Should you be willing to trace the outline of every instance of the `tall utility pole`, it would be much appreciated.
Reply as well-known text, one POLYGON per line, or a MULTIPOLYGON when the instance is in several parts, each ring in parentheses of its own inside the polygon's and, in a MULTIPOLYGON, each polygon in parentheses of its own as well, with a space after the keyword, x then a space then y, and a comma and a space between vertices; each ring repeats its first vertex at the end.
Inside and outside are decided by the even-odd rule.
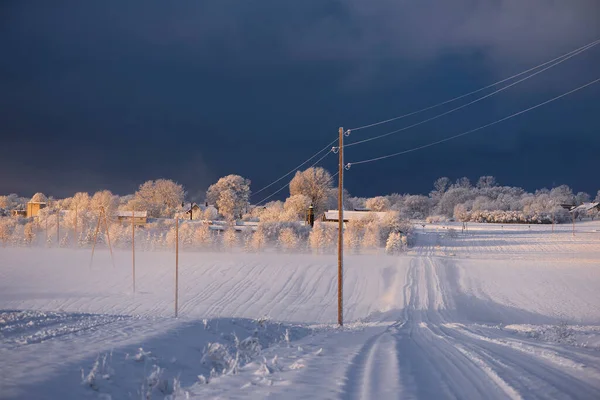
POLYGON ((134 294, 136 290, 135 285, 135 232, 135 208, 134 206, 132 213, 132 219, 131 217, 132 222, 131 226, 132 232, 132 284, 133 292, 134 294))
POLYGON ((175 260, 175 316, 177 319, 178 315, 178 284, 179 278, 178 274, 179 244, 179 218, 176 218, 176 247, 175 251, 176 255, 175 260))
POLYGON ((343 189, 344 155, 344 147, 343 143, 344 133, 342 126, 339 129, 339 155, 338 190, 338 229, 339 227, 338 236, 338 324, 343 327, 343 189))

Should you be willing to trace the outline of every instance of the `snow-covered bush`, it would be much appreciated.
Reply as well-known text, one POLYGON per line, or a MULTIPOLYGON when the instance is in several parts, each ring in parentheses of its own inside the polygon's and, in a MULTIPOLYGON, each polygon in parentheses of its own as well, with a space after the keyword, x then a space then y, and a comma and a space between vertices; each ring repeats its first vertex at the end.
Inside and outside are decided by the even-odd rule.
POLYGON ((7 217, 0 217, 0 241, 4 247, 8 244, 8 242, 12 236, 14 230, 16 225, 14 219, 7 217))
POLYGON ((292 252, 298 249, 300 243, 300 239, 294 231, 293 229, 288 227, 281 230, 279 237, 279 248, 287 252, 292 252))
POLYGON ((336 239, 337 235, 337 231, 336 227, 320 222, 316 222, 314 227, 310 233, 309 238, 309 243, 312 250, 316 253, 323 253, 332 251, 335 247, 336 239))
POLYGON ((239 246, 239 241, 238 234, 234 228, 233 227, 229 227, 224 231, 223 236, 223 244, 226 249, 232 249, 239 246))
POLYGON ((212 233, 208 224, 204 223, 196 227, 194 234, 193 242, 195 247, 199 247, 203 249, 207 249, 212 247, 213 243, 213 237, 212 233))
POLYGON ((381 230, 379 222, 371 222, 366 226, 364 234, 362 238, 361 245, 363 249, 370 250, 376 249, 380 248, 381 244, 381 230))
POLYGON ((259 228, 252 235, 251 244, 250 246, 253 251, 260 251, 264 249, 266 247, 267 243, 267 237, 264 230, 259 228))
POLYGON ((398 254, 404 252, 406 249, 407 241, 405 236, 398 232, 391 232, 387 240, 386 245, 386 253, 392 255, 398 254))
POLYGON ((346 225, 344 233, 344 246, 346 250, 353 253, 357 253, 359 252, 362 239, 365 229, 365 224, 361 221, 349 221, 346 225))

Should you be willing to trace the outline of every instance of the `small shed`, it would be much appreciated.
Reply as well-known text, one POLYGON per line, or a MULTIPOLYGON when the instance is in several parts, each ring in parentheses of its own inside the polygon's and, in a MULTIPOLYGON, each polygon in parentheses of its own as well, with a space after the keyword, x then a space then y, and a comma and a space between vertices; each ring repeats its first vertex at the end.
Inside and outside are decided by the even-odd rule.
POLYGON ((26 217, 28 218, 37 217, 39 213, 40 210, 46 208, 48 203, 44 202, 37 202, 31 201, 27 203, 26 217))
POLYGON ((27 217, 27 210, 17 209, 15 210, 11 210, 11 216, 14 217, 27 217))
POLYGON ((147 211, 117 211, 116 216, 119 222, 131 224, 133 217, 133 223, 138 226, 145 225, 147 223, 148 213, 147 211))

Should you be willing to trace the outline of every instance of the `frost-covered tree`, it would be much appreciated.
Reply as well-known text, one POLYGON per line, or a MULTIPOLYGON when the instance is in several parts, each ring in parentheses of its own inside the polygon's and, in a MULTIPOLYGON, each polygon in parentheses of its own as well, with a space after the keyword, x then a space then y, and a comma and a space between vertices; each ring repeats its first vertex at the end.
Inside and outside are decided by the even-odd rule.
POLYGON ((366 208, 367 208, 373 211, 380 212, 389 211, 391 206, 391 205, 390 201, 386 198, 382 196, 376 196, 378 197, 371 198, 366 200, 366 208))
POLYGON ((329 172, 322 168, 318 167, 314 167, 303 171, 298 171, 290 183, 290 195, 304 195, 309 197, 317 215, 325 211, 327 207, 333 185, 333 180, 329 172))
POLYGON ((596 202, 600 202, 600 190, 598 190, 597 194, 594 200, 596 202))
POLYGON ((287 198, 283 206, 284 211, 295 219, 304 220, 307 213, 308 209, 311 204, 311 199, 307 196, 303 194, 297 194, 291 196, 287 198))
POLYGON ((576 196, 575 197, 575 204, 578 205, 579 205, 590 202, 591 201, 591 197, 588 193, 582 192, 578 192, 576 196))
POLYGON ((250 189, 250 180, 244 178, 238 175, 229 175, 222 178, 216 183, 210 186, 207 192, 207 201, 211 204, 216 204, 220 214, 228 220, 233 221, 236 219, 241 219, 243 215, 249 207, 250 189))
POLYGON ((210 206, 206 208, 203 213, 203 219, 207 221, 212 221, 217 219, 218 217, 218 211, 212 206, 210 206))
POLYGON ((458 179, 457 179, 456 183, 452 186, 455 187, 468 189, 471 188, 471 184, 469 178, 465 177, 463 177, 458 179))
POLYGON ((263 208, 257 207, 257 215, 261 223, 274 222, 281 221, 282 217, 281 217, 284 212, 284 204, 280 201, 276 201, 272 202, 268 202, 263 208))
POLYGON ((117 196, 113 195, 111 191, 107 190, 103 190, 95 193, 90 201, 90 208, 97 216, 99 212, 103 207, 106 214, 107 218, 111 218, 114 214, 117 208, 118 202, 117 196))
POLYGON ((91 198, 89 194, 85 192, 77 192, 72 198, 69 208, 73 210, 77 209, 79 211, 77 212, 82 211, 89 210, 91 201, 91 198))
POLYGON ((42 203, 43 202, 48 202, 48 198, 42 193, 38 192, 39 193, 35 193, 33 197, 32 197, 30 201, 33 202, 38 202, 42 203))
POLYGON ((181 205, 184 200, 185 192, 183 186, 171 180, 165 179, 159 179, 154 181, 150 180, 142 184, 134 195, 133 199, 128 202, 126 209, 147 210, 150 217, 173 217, 176 211, 181 205))
POLYGON ((17 208, 20 206, 24 206, 23 202, 22 201, 17 194, 9 194, 11 195, 4 196, 0 196, 0 209, 10 210, 13 209, 17 208))
POLYGON ((405 219, 425 219, 429 215, 431 208, 431 199, 425 196, 419 195, 409 195, 404 197, 403 201, 399 205, 400 216, 405 219))
POLYGON ((481 176, 478 180, 476 187, 479 189, 484 189, 493 187, 497 185, 497 182, 495 177, 491 176, 481 176))
POLYGON ((566 185, 562 185, 554 188, 550 191, 550 197, 558 204, 575 204, 575 197, 573 194, 572 189, 566 185))

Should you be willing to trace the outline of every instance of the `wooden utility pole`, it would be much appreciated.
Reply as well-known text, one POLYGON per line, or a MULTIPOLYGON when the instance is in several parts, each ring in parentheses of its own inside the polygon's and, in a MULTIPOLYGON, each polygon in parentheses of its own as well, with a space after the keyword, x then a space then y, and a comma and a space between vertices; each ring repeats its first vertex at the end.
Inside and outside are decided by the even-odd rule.
POLYGON ((339 129, 339 155, 338 190, 338 248, 338 324, 343 327, 343 191, 344 153, 344 147, 343 143, 344 133, 342 126, 339 129))
POLYGON ((131 226, 132 230, 132 282, 133 292, 134 294, 136 290, 135 285, 135 226, 134 222, 135 214, 135 207, 132 212, 132 222, 131 226))
POLYGON ((75 248, 79 247, 78 246, 78 234, 77 236, 78 228, 78 208, 76 205, 75 212, 74 233, 74 240, 75 248))
POLYGON ((177 217, 176 222, 176 247, 175 251, 176 255, 175 262, 175 316, 177 319, 178 315, 178 252, 179 232, 178 234, 179 226, 179 220, 177 217))
POLYGON ((575 212, 573 211, 571 211, 572 215, 572 236, 575 236, 575 212))
POLYGON ((104 209, 105 208, 102 208, 102 212, 104 216, 104 220, 107 238, 108 243, 111 256, 111 259, 112 263, 114 269, 115 267, 114 259, 113 255, 111 242, 109 232, 109 227, 107 221, 106 213, 104 209))
POLYGON ((98 218, 98 221, 94 236, 94 238, 90 263, 90 268, 91 268, 93 261, 94 252, 97 241, 97 236, 100 228, 102 217, 104 217, 104 221, 105 225, 107 238, 111 256, 111 260, 114 268, 115 266, 113 253, 108 230, 108 226, 105 212, 103 207, 101 207, 98 218))
POLYGON ((60 207, 57 211, 57 218, 56 216, 57 224, 57 246, 60 247, 60 207))

